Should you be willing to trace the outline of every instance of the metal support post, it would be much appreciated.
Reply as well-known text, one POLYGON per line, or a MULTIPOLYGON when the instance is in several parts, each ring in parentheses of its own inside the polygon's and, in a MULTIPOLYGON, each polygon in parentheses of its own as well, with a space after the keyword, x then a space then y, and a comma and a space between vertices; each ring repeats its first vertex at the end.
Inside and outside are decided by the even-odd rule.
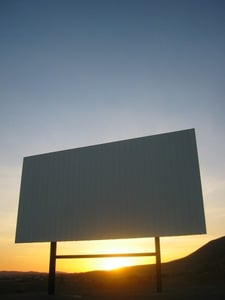
POLYGON ((161 267, 161 261, 160 244, 160 239, 159 237, 155 237, 155 242, 156 258, 156 284, 157 292, 162 292, 162 284, 161 267))
POLYGON ((55 275, 56 257, 56 253, 57 243, 55 242, 51 242, 50 247, 50 256, 49 269, 48 286, 48 293, 49 295, 53 295, 55 292, 55 275))

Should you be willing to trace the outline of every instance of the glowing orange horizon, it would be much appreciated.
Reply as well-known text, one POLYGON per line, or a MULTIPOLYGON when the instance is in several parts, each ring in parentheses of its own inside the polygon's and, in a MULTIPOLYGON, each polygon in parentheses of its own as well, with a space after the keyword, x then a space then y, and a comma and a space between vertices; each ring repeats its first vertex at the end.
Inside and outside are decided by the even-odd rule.
MULTIPOLYGON (((1 249, 4 254, 4 259, 1 261, 0 270, 15 271, 27 271, 48 272, 49 264, 49 251, 50 247, 49 243, 14 244, 14 241, 6 240, 0 242, 1 249)), ((57 255, 78 254, 97 254, 101 253, 108 254, 118 253, 143 252, 150 252, 154 251, 154 239, 145 238, 147 239, 121 240, 112 240, 81 242, 59 242, 57 246, 57 255)), ((78 272, 84 272, 96 270, 110 270, 135 265, 155 264, 155 257, 111 257, 109 258, 83 259, 57 259, 56 264, 56 271, 67 272, 71 273, 78 272)), ((209 241, 212 237, 205 235, 197 236, 174 237, 166 238, 161 238, 161 254, 162 262, 169 261, 183 257, 196 250, 205 243, 209 241)))

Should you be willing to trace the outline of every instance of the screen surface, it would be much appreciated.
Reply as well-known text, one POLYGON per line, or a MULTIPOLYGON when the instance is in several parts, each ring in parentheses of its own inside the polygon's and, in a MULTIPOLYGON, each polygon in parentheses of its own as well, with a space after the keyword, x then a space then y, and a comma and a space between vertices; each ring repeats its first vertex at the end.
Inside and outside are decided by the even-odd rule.
POLYGON ((196 142, 194 129, 180 131, 85 147, 32 156, 24 158, 23 165, 16 234, 16 242, 37 242, 58 241, 89 240, 181 235, 205 233, 206 231, 196 142))

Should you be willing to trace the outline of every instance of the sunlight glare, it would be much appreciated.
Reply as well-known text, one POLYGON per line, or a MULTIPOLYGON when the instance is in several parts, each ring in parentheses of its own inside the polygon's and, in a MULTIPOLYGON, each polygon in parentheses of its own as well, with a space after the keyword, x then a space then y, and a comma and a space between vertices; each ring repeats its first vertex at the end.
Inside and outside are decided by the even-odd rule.
POLYGON ((115 257, 113 258, 109 258, 105 259, 104 264, 103 262, 102 268, 105 270, 111 270, 121 268, 127 266, 133 265, 133 260, 127 257, 126 258, 122 257, 115 257))

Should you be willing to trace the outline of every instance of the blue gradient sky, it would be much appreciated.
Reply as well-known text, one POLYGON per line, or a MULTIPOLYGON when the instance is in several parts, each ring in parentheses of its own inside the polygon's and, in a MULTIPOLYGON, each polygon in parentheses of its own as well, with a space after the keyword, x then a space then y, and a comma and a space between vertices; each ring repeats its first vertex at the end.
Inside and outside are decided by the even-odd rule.
POLYGON ((225 116, 225 1, 215 0, 176 1, 112 0, 55 1, 1 0, 0 5, 0 196, 0 225, 1 243, 4 251, 12 253, 20 248, 14 244, 14 239, 22 161, 22 157, 34 154, 135 137, 195 127, 196 129, 208 232, 207 239, 225 234, 225 207, 224 203, 225 187, 225 116))

